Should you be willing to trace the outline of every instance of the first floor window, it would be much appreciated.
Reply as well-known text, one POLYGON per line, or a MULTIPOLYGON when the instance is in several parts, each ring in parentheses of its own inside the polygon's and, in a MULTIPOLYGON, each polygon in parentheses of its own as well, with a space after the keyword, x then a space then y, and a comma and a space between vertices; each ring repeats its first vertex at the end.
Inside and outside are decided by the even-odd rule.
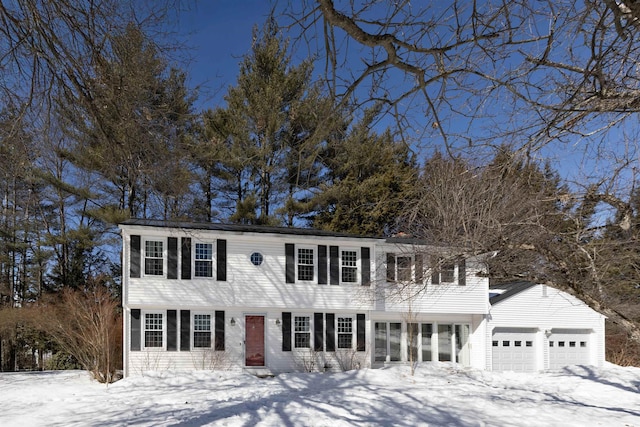
POLYGON ((422 361, 432 361, 432 344, 433 324, 429 323, 421 324, 422 334, 422 361))
POLYGON ((352 349, 353 336, 352 317, 339 317, 337 320, 338 346, 338 348, 345 349, 352 349))
POLYGON ((438 361, 452 361, 452 340, 453 332, 451 324, 438 324, 438 361))
POLYGON ((213 247, 211 243, 195 243, 195 277, 212 277, 212 265, 213 247))
POLYGON ((401 361, 401 340, 402 324, 397 322, 375 322, 375 361, 386 361, 388 357, 389 361, 401 361))
POLYGON ((193 322, 194 324, 194 331, 193 344, 194 348, 211 348, 211 315, 207 314, 195 314, 193 322))
POLYGON ((299 248, 298 251, 298 280, 303 281, 312 281, 314 278, 314 253, 313 249, 299 248))
POLYGON ((295 348, 310 348, 310 317, 306 316, 295 316, 294 321, 294 342, 295 348))
POLYGON ((163 347, 163 314, 159 313, 145 313, 145 347, 163 347))
POLYGON ((357 283, 357 251, 343 250, 342 253, 341 264, 342 262, 342 282, 347 283, 357 283))
POLYGON ((163 242, 159 241, 145 240, 145 275, 152 275, 163 276, 163 242))

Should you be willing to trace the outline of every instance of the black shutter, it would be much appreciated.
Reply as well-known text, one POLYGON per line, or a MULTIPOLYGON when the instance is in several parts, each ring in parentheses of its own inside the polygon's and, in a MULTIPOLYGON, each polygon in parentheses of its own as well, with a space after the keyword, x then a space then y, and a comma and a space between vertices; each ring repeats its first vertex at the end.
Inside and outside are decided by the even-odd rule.
POLYGON ((292 347, 291 336, 291 312, 282 312, 282 351, 291 351, 292 347))
POLYGON ((458 263, 458 285, 463 286, 467 285, 466 284, 466 263, 464 258, 462 258, 458 263))
POLYGON ((318 245, 318 284, 325 285, 327 284, 327 245, 318 245))
POLYGON ((183 237, 181 240, 181 279, 191 279, 191 238, 183 237))
POLYGON ((174 237, 168 237, 168 249, 167 272, 167 279, 177 279, 178 254, 177 252, 178 250, 177 245, 178 239, 174 237))
POLYGON ((395 274, 395 255, 391 253, 387 253, 386 258, 386 277, 388 282, 395 282, 396 279, 395 274))
POLYGON ((214 347, 216 351, 225 351, 225 311, 215 311, 215 347, 214 347))
POLYGON ((439 284, 440 280, 440 271, 439 261, 438 259, 434 257, 431 262, 432 273, 431 278, 431 283, 434 284, 439 284))
POLYGON ((130 274, 129 272, 131 278, 140 278, 141 270, 140 268, 141 264, 141 239, 140 235, 131 235, 130 238, 130 274))
POLYGON ((131 314, 130 337, 130 351, 141 351, 141 309, 131 309, 131 314))
POLYGON ((177 310, 167 310, 167 351, 177 351, 177 310))
POLYGON ((191 330, 190 323, 191 317, 190 310, 180 310, 180 351, 191 351, 190 344, 191 330))
POLYGON ((338 246, 330 246, 330 285, 339 285, 340 276, 339 273, 339 269, 338 246))
POLYGON ((370 249, 367 247, 361 247, 361 267, 362 275, 361 282, 362 286, 370 286, 370 249))
POLYGON ((423 281, 424 275, 423 271, 424 267, 423 262, 423 255, 421 254, 416 254, 415 257, 415 281, 419 283, 423 281))
POLYGON ((326 351, 331 351, 331 352, 335 351, 335 314, 331 313, 327 313, 325 316, 326 322, 325 338, 326 346, 326 351))
POLYGON ((366 351, 365 334, 365 314, 357 314, 357 340, 356 351, 366 351))
POLYGON ((226 240, 222 239, 217 239, 217 253, 216 257, 217 261, 216 267, 217 275, 217 281, 227 281, 227 274, 226 263, 227 257, 226 244, 226 240))
POLYGON ((294 244, 285 244, 286 270, 286 283, 295 283, 295 248, 294 244))
POLYGON ((314 313, 314 351, 323 351, 323 313, 314 313))

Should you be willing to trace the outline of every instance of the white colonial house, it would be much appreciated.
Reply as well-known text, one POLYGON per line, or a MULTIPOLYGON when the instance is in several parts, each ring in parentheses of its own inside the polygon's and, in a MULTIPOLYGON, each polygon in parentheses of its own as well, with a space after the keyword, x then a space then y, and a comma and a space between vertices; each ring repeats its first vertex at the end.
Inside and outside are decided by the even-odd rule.
MULTIPOLYGON (((499 333, 503 325, 494 323, 497 305, 490 306, 486 268, 481 258, 458 259, 454 262, 437 262, 443 251, 408 238, 373 238, 306 229, 203 223, 170 222, 133 219, 120 224, 123 246, 124 376, 134 375, 150 370, 243 369, 265 374, 293 371, 320 371, 382 366, 386 363, 413 361, 444 361, 481 369, 506 368, 494 362, 503 355, 492 352, 492 332, 499 333)), ((540 339, 540 327, 515 322, 514 327, 536 331, 540 339)), ((558 326, 552 326, 552 332, 562 333, 558 326)))
POLYGON ((595 311, 578 299, 567 293, 545 285, 528 282, 517 282, 491 287, 490 292, 491 307, 488 319, 488 339, 491 343, 487 353, 488 367, 494 370, 535 371, 550 369, 557 369, 570 365, 586 365, 603 366, 605 359, 605 316, 595 311))

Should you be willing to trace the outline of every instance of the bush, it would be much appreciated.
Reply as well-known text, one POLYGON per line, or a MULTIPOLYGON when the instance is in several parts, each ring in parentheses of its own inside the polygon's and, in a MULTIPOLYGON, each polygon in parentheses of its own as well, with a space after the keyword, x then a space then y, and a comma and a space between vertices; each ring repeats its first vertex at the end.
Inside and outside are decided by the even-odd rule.
POLYGON ((122 328, 121 317, 118 312, 118 303, 107 289, 101 286, 84 290, 77 290, 65 289, 57 300, 44 307, 41 326, 46 330, 65 352, 73 357, 82 367, 90 372, 97 381, 104 383, 109 383, 116 380, 116 371, 121 368, 122 354, 122 328))

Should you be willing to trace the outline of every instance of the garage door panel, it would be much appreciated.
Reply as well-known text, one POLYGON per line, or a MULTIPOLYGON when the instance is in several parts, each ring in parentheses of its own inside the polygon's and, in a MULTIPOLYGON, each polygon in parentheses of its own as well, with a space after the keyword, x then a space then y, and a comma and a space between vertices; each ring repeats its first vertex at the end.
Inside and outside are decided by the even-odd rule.
POLYGON ((507 371, 528 372, 536 370, 535 336, 535 332, 526 330, 508 329, 497 329, 493 331, 492 344, 492 356, 493 360, 492 365, 493 370, 498 371, 507 371))
POLYGON ((566 330, 561 333, 553 332, 549 337, 549 369, 560 369, 563 367, 571 365, 586 365, 591 363, 590 352, 590 344, 589 340, 590 334, 580 331, 571 332, 566 330))

